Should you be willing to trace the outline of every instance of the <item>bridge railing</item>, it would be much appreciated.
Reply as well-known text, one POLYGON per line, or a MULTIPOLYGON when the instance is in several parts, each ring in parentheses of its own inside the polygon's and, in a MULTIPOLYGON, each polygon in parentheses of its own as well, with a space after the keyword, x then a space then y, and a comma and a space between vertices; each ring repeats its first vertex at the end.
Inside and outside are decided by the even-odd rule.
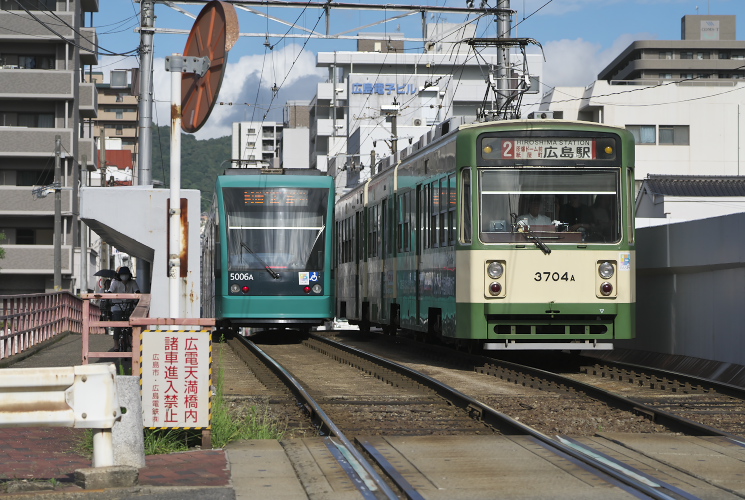
POLYGON ((89 359, 100 358, 127 358, 131 359, 133 375, 139 373, 140 363, 140 335, 143 329, 156 325, 165 326, 181 325, 211 327, 215 326, 215 318, 153 318, 149 316, 151 298, 150 294, 125 293, 119 294, 108 293, 104 294, 92 294, 82 294, 83 302, 83 316, 90 318, 84 322, 83 331, 83 365, 88 364, 89 359), (89 333, 95 333, 92 329, 102 327, 132 327, 132 347, 131 352, 120 352, 116 351, 100 352, 90 352, 89 333), (102 321, 86 313, 90 300, 112 299, 139 300, 128 320, 120 321, 102 321))
MULTIPOLYGON (((84 320, 83 300, 68 292, 52 292, 54 293, 35 294, 0 295, 0 359, 4 359, 22 352, 44 341, 64 332, 82 333, 84 320)), ((91 304, 86 312, 89 316, 88 321, 99 318, 100 312, 98 305, 91 304)))

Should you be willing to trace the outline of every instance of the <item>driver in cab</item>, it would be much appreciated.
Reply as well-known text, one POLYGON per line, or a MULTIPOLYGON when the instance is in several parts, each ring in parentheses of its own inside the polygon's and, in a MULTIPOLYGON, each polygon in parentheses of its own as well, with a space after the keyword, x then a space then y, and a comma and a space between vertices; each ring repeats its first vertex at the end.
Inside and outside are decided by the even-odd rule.
POLYGON ((528 199, 528 214, 520 215, 517 220, 518 223, 523 222, 529 226, 540 225, 551 225, 552 223, 551 219, 544 214, 540 213, 542 201, 540 196, 534 196, 528 199))

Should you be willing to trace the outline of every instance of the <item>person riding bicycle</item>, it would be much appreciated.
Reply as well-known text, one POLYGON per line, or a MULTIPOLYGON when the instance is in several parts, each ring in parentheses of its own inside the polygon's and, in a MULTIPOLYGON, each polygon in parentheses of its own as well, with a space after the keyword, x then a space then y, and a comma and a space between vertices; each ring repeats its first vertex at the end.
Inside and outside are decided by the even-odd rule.
MULTIPOLYGON (((132 274, 128 267, 124 266, 117 269, 117 274, 118 280, 112 280, 111 284, 108 291, 111 293, 140 293, 138 283, 132 278, 132 274)), ((111 299, 111 313, 112 321, 121 321, 129 319, 129 316, 134 308, 136 300, 132 299, 111 299)), ((125 346, 123 342, 129 343, 127 339, 122 339, 122 328, 116 326, 114 333, 115 348, 120 351, 128 350, 129 346, 125 346)))

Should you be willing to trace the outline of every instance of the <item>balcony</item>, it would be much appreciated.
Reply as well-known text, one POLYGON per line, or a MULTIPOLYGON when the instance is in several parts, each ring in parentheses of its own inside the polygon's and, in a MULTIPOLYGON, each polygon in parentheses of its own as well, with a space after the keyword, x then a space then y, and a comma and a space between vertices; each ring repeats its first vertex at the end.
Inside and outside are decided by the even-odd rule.
POLYGON ((51 13, 40 11, 33 12, 36 19, 25 12, 17 10, 13 11, 0 11, 0 33, 5 33, 1 38, 10 39, 17 44, 27 41, 38 42, 46 40, 59 41, 59 37, 72 41, 74 37, 74 13, 62 11, 51 13), (46 26, 53 26, 58 35, 49 30, 46 26))
POLYGON ((98 94, 94 83, 79 83, 79 113, 81 118, 98 118, 98 94))
POLYGON ((98 41, 96 28, 90 27, 80 28, 80 60, 81 64, 92 65, 98 64, 98 41))
POLYGON ((334 92, 336 100, 347 100, 347 95, 346 82, 342 83, 335 83, 328 82, 324 83, 319 83, 317 88, 318 90, 317 99, 333 101, 334 97, 334 92))
MULTIPOLYGON (((136 96, 126 95, 122 96, 121 101, 119 96, 112 95, 100 94, 99 97, 99 105, 116 105, 117 107, 126 108, 131 107, 138 110, 139 104, 136 96)), ((128 93, 130 88, 122 89, 122 93, 128 93)))
POLYGON ((333 119, 319 119, 315 122, 317 123, 317 128, 316 135, 319 136, 346 135, 346 125, 344 119, 331 120, 333 119), (336 131, 334 135, 334 127, 336 131))
POLYGON ((87 162, 87 164, 93 164, 98 166, 96 142, 93 138, 80 138, 78 141, 78 156, 77 161, 82 165, 87 162), (86 162, 83 161, 84 154, 86 158, 86 162))
MULTIPOLYGON (((0 213, 4 216, 21 215, 25 216, 54 215, 54 195, 52 194, 42 198, 34 199, 31 193, 33 188, 32 186, 0 186, 0 213)), ((68 214, 72 212, 72 189, 61 189, 62 212, 68 214)))
MULTIPOLYGON (((3 274, 50 274, 54 273, 54 245, 9 245, 7 244, 3 246, 5 253, 5 257, 3 260, 3 274)), ((61 250, 61 254, 62 274, 70 274, 71 254, 73 248, 69 245, 62 245, 61 250)))
POLYGON ((126 111, 122 113, 122 117, 120 118, 117 117, 117 112, 99 110, 98 116, 99 122, 127 122, 125 121, 134 122, 138 122, 138 113, 136 109, 131 111, 126 111))
POLYGON ((16 69, 2 68, 0 72, 0 98, 9 99, 67 99, 72 100, 74 95, 74 72, 70 71, 54 70, 16 69))
POLYGON ((39 128, 17 127, 0 127, 0 157, 26 156, 29 157, 53 157, 55 148, 55 136, 60 135, 63 149, 67 151, 72 151, 73 130, 68 128, 39 128))

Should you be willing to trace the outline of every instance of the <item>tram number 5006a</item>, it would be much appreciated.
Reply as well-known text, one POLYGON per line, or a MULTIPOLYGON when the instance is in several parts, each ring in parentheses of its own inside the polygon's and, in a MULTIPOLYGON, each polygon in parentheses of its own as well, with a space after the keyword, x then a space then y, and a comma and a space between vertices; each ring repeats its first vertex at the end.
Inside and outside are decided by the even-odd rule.
POLYGON ((573 275, 569 275, 567 271, 562 274, 558 272, 536 272, 533 280, 538 282, 545 281, 545 282, 552 281, 557 282, 562 281, 575 281, 575 277, 573 275))

